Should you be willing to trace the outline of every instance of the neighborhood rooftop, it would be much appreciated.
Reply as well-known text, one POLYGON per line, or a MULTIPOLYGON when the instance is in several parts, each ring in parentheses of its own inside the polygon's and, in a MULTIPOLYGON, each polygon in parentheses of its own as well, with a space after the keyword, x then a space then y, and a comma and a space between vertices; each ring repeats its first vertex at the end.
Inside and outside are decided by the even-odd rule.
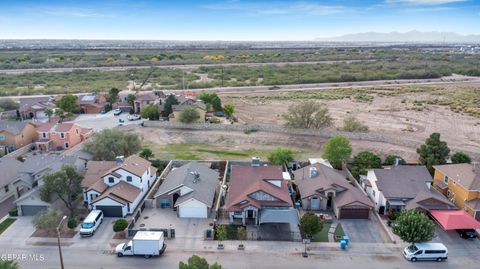
POLYGON ((476 165, 465 163, 456 164, 438 165, 434 166, 434 168, 440 171, 445 175, 452 179, 457 183, 470 190, 480 190, 480 164, 474 164, 476 165))
POLYGON ((404 166, 393 166, 389 169, 375 169, 373 170, 377 179, 377 183, 379 190, 381 190, 386 198, 408 198, 412 199, 415 198, 418 192, 427 188, 427 183, 431 183, 433 180, 430 174, 425 166, 404 166))

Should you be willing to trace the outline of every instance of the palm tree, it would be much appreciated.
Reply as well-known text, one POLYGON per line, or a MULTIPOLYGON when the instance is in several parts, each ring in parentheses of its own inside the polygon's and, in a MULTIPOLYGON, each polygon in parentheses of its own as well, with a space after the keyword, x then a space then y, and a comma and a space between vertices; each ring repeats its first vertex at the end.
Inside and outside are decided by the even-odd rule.
POLYGON ((19 265, 14 261, 0 260, 0 269, 20 269, 19 265))
POLYGON ((50 108, 46 108, 44 111, 44 112, 48 117, 48 121, 50 124, 51 118, 51 117, 54 113, 54 111, 50 108))
POLYGON ((55 110, 55 115, 59 117, 60 119, 59 123, 60 122, 61 122, 66 118, 66 114, 64 110, 59 108, 55 110))
POLYGON ((143 159, 150 160, 148 159, 154 156, 153 152, 149 149, 147 148, 146 148, 142 149, 142 150, 139 155, 141 156, 139 157, 145 158, 143 159))

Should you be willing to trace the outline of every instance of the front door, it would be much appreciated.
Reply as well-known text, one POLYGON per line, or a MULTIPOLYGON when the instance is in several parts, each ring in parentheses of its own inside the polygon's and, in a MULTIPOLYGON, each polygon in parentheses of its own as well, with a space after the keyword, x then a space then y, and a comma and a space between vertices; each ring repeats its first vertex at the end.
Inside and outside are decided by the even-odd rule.
POLYGON ((254 210, 248 210, 247 213, 247 218, 254 218, 254 210))

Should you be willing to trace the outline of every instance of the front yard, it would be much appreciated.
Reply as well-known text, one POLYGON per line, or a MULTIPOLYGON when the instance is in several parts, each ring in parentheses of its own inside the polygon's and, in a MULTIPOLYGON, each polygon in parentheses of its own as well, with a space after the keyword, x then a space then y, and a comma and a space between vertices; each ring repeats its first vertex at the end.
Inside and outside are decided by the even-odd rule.
POLYGON ((11 225, 17 220, 12 218, 8 218, 6 219, 1 223, 0 224, 0 234, 1 234, 11 225))
POLYGON ((336 226, 335 230, 334 235, 335 242, 340 242, 345 234, 345 233, 341 224, 340 223, 336 226))
POLYGON ((314 235, 312 241, 315 242, 329 242, 328 238, 328 234, 331 224, 332 223, 328 223, 324 222, 322 228, 319 232, 314 235))

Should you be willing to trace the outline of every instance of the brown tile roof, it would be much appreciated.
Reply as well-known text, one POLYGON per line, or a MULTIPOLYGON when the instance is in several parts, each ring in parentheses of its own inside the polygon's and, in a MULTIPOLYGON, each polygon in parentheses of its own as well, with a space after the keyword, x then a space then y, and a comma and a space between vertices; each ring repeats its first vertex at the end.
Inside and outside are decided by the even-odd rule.
POLYGON ((80 133, 83 135, 87 134, 93 131, 93 129, 91 128, 81 128, 80 133))
POLYGON ((471 164, 466 163, 458 164, 437 165, 433 167, 438 170, 443 174, 447 176, 458 184, 459 184, 469 190, 480 190, 480 165, 475 166, 471 164))
POLYGON ((84 177, 82 181, 82 187, 86 188, 90 188, 92 184, 102 180, 102 176, 108 171, 113 168, 117 166, 115 161, 89 161, 87 164, 86 171, 84 177))
POLYGON ((244 206, 253 205, 260 209, 264 206, 282 206, 291 207, 293 204, 288 191, 287 182, 283 179, 282 168, 279 166, 265 166, 255 167, 249 166, 233 165, 231 169, 230 185, 226 201, 226 207, 227 211, 241 211, 244 206), (258 191, 262 191, 278 199, 278 201, 258 201, 250 197, 250 195, 258 191), (281 187, 278 187, 270 183, 266 180, 281 180, 281 187), (243 201, 247 201, 247 203, 242 203, 243 201))
POLYGON ((142 191, 138 188, 130 184, 123 181, 120 181, 120 182, 113 186, 108 188, 99 196, 91 203, 94 203, 107 197, 120 203, 125 204, 128 202, 134 202, 135 200, 141 192, 142 191))
POLYGON ((54 125, 55 124, 48 123, 44 123, 37 127, 37 131, 40 132, 50 132, 50 131, 54 125))
POLYGON ((57 132, 67 132, 71 130, 74 125, 74 123, 58 123, 60 124, 56 125, 55 130, 57 132))
POLYGON ((128 157, 127 157, 122 164, 111 169, 107 172, 105 174, 115 173, 115 171, 119 169, 123 169, 127 171, 140 177, 141 177, 146 170, 151 166, 150 162, 142 158, 137 155, 132 155, 128 157))
POLYGON ((104 183, 103 179, 99 179, 94 183, 89 186, 87 190, 94 190, 100 193, 103 193, 108 187, 109 186, 104 183))

